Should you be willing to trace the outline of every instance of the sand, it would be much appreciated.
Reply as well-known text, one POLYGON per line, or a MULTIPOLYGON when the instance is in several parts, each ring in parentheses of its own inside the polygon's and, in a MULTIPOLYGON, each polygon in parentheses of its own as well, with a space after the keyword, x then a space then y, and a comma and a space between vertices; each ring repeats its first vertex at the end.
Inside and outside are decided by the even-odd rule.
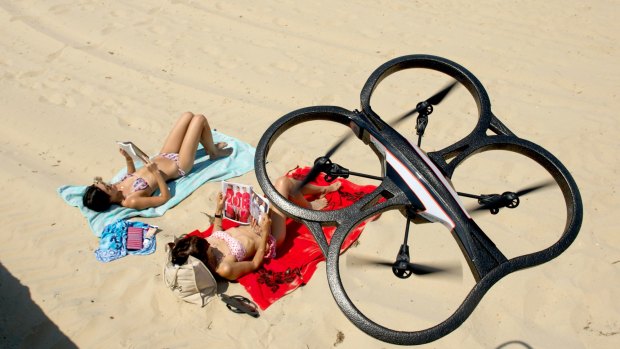
MULTIPOLYGON (((177 235, 209 225, 204 212, 211 212, 219 183, 208 183, 162 217, 142 220, 159 225, 158 250, 150 256, 130 256, 107 264, 96 261, 93 253, 99 243, 78 210, 65 204, 55 192, 63 184, 88 184, 94 176, 110 177, 123 165, 114 141, 130 139, 149 152, 157 151, 174 119, 184 110, 207 115, 214 128, 256 146, 265 129, 279 117, 298 108, 315 105, 336 105, 351 110, 359 108, 359 93, 368 76, 382 63, 403 55, 424 53, 445 57, 466 67, 486 86, 496 115, 515 133, 548 149, 570 170, 580 188, 585 209, 583 227, 575 243, 558 258, 542 266, 510 275, 493 287, 461 327, 424 348, 616 348, 620 343, 620 241, 613 212, 620 202, 617 195, 620 70, 617 64, 620 3, 616 1, 460 2, 357 1, 353 2, 212 2, 183 0, 134 2, 37 0, 0 2, 0 221, 3 233, 0 248, 0 348, 53 348, 181 348, 204 347, 233 348, 394 348, 369 336, 347 321, 330 294, 323 262, 310 283, 275 303, 257 318, 230 313, 218 299, 203 308, 178 301, 164 286, 160 274, 165 261, 164 244, 177 235)), ((464 272, 463 280, 409 281, 405 286, 388 273, 361 268, 348 274, 359 283, 357 298, 369 312, 391 326, 414 330, 434 325, 448 316, 474 284, 452 239, 442 227, 416 229, 414 253, 422 261, 456 263, 464 272)), ((546 214, 555 197, 536 194, 529 219, 510 218, 487 228, 507 231, 497 239, 519 238, 517 243, 504 245, 516 254, 552 240, 539 237, 557 222, 546 214)), ((410 89, 397 80, 388 81, 376 104, 386 119, 394 118, 443 85, 445 77, 410 89)), ((402 236, 402 217, 385 213, 378 226, 369 225, 356 248, 393 257, 402 236)), ((427 151, 436 149, 443 139, 456 140, 470 129, 453 121, 471 113, 462 88, 443 121, 430 121, 427 151)), ((317 157, 329 141, 313 142, 297 139, 297 150, 273 159, 273 169, 283 172, 292 161, 317 157)), ((488 178, 513 174, 504 167, 487 171, 484 161, 471 168, 479 178, 462 171, 455 177, 475 179, 473 185, 484 184, 488 178)), ((364 155, 353 152, 346 165, 352 169, 366 166, 364 155)), ((226 284, 225 293, 247 295, 239 284, 226 284)), ((253 171, 235 180, 257 186, 253 171)), ((319 126, 306 130, 314 134, 323 132, 319 126)), ((401 129, 412 134, 411 123, 401 129)))

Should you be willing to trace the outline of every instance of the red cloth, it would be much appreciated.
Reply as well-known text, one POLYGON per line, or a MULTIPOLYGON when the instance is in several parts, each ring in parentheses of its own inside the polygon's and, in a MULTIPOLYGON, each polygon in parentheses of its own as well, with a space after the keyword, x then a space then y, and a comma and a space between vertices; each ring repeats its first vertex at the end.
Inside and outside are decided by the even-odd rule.
MULTIPOLYGON (((277 249, 277 258, 265 261, 259 269, 240 278, 239 283, 244 286, 257 305, 263 310, 285 295, 306 284, 317 269, 317 264, 325 259, 314 237, 306 226, 289 218, 286 222, 287 233, 285 242, 277 249)), ((359 186, 345 179, 337 179, 343 184, 339 190, 326 195, 329 210, 348 206, 374 190, 376 185, 359 186)), ((360 235, 366 223, 364 222, 348 235, 342 246, 342 251, 346 250, 360 235)), ((297 179, 303 179, 310 168, 299 168, 290 172, 288 176, 297 179)), ((197 230, 189 234, 207 238, 212 232, 212 226, 203 232, 197 230)), ((335 230, 335 227, 323 227, 323 231, 329 243, 335 230)), ((224 230, 238 225, 226 219, 222 222, 224 230)), ((321 174, 313 183, 320 185, 328 185, 321 174)), ((316 198, 308 197, 310 201, 316 198)))

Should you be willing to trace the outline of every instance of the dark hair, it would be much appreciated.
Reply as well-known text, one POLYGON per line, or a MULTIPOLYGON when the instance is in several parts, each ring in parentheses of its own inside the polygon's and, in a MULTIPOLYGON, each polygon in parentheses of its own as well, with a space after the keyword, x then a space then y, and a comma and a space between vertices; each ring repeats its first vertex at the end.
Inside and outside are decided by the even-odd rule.
POLYGON ((111 197, 101 189, 94 185, 87 186, 87 188, 83 196, 83 205, 90 209, 98 212, 102 212, 108 209, 111 205, 111 197))
POLYGON ((208 259, 207 254, 207 250, 210 245, 205 239, 195 236, 190 236, 179 239, 175 242, 171 252, 171 262, 177 265, 181 265, 185 263, 190 255, 200 260, 207 265, 208 259))

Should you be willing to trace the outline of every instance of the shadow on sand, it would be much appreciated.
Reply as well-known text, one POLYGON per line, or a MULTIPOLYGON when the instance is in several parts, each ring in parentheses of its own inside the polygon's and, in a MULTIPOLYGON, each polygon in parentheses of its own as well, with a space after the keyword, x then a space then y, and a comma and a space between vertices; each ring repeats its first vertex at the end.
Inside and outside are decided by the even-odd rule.
POLYGON ((513 340, 502 344, 495 349, 507 349, 511 348, 516 349, 533 349, 530 345, 522 341, 518 340, 513 340))
POLYGON ((8 349, 17 348, 78 348, 75 344, 47 317, 39 306, 33 302, 30 296, 29 288, 23 285, 0 263, 0 347, 8 349))

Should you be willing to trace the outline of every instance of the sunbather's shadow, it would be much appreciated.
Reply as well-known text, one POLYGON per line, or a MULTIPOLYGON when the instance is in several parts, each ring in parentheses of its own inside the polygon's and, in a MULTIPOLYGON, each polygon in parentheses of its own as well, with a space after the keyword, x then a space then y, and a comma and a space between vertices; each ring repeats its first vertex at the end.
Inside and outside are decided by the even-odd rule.
POLYGON ((196 152, 195 156, 194 165, 190 173, 192 172, 196 172, 200 171, 204 169, 213 163, 214 161, 207 159, 208 156, 205 150, 205 149, 200 146, 196 152))

